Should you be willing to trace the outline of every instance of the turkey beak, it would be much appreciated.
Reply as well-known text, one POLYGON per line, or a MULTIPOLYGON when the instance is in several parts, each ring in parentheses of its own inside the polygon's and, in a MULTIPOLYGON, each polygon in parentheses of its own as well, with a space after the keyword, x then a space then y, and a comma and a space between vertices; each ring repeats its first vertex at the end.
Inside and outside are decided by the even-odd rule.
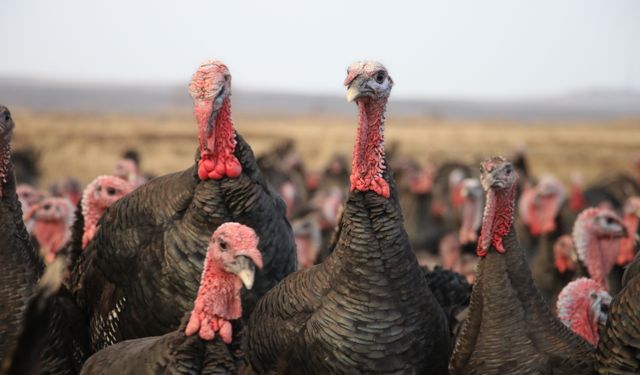
POLYGON ((207 126, 207 136, 210 137, 212 133, 215 126, 216 121, 219 109, 221 108, 225 97, 226 92, 224 82, 220 88, 215 95, 213 101, 211 114, 208 121, 207 126))
POLYGON ((372 93, 373 91, 367 84, 368 80, 361 76, 358 76, 348 85, 347 90, 346 98, 348 102, 351 102, 362 97, 372 93))
POLYGON ((253 287, 255 274, 255 266, 251 259, 244 255, 240 255, 235 258, 233 264, 229 267, 229 271, 237 275, 240 279, 245 287, 249 290, 253 287))

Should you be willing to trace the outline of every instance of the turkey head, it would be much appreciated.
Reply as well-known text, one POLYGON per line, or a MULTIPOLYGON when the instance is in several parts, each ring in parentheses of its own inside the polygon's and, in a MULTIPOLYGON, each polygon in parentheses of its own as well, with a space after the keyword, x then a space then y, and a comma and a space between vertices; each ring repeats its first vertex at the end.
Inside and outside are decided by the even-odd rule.
POLYGON ((82 241, 82 249, 84 250, 97 231, 98 227, 98 222, 104 211, 116 201, 133 190, 133 185, 129 182, 119 177, 104 175, 96 178, 86 187, 83 193, 82 206, 82 212, 84 219, 84 225, 82 241))
POLYGON ((393 85, 393 81, 383 65, 375 61, 359 61, 349 66, 344 84, 347 88, 347 100, 356 102, 359 109, 359 123, 354 150, 352 166, 352 173, 350 178, 351 186, 351 191, 359 191, 363 192, 371 190, 388 199, 390 195, 389 185, 382 175, 385 168, 384 155, 384 134, 383 124, 385 107, 393 85))
POLYGON ((213 234, 209 243, 200 285, 193 310, 185 331, 186 336, 190 336, 198 332, 200 337, 205 340, 213 340, 217 331, 224 343, 232 343, 232 327, 230 321, 241 317, 242 312, 240 293, 243 284, 248 289, 252 288, 254 280, 255 267, 262 268, 263 263, 261 253, 257 248, 258 238, 253 229, 238 223, 229 222, 221 225, 213 234))
POLYGON ((557 304, 558 318, 574 332, 582 337, 592 345, 597 346, 600 334, 600 330, 604 328, 606 324, 611 297, 601 284, 591 279, 583 277, 573 281, 566 285, 559 295, 557 304))
POLYGON ((590 276, 596 281, 600 283, 608 290, 608 276, 616 261, 620 247, 621 240, 627 236, 626 226, 618 215, 608 208, 588 208, 579 215, 574 224, 573 233, 573 237, 578 257, 586 266, 590 276))
POLYGON ((194 104, 194 111, 198 126, 199 145, 200 157, 198 168, 198 174, 201 180, 214 179, 218 180, 226 176, 232 178, 239 176, 242 171, 242 167, 234 154, 236 143, 235 134, 231 117, 230 97, 231 93, 231 75, 225 64, 217 60, 207 60, 201 64, 193 76, 189 88, 194 104))
POLYGON ((25 216, 25 221, 34 220, 33 234, 40 246, 41 255, 47 264, 53 262, 58 251, 70 240, 71 234, 71 228, 74 219, 75 207, 68 198, 50 197, 31 207, 25 216))
POLYGON ((565 188, 558 180, 548 175, 543 177, 535 187, 526 189, 521 196, 519 204, 521 216, 528 227, 533 236, 538 236, 551 233, 556 230, 556 218, 566 197, 565 188))

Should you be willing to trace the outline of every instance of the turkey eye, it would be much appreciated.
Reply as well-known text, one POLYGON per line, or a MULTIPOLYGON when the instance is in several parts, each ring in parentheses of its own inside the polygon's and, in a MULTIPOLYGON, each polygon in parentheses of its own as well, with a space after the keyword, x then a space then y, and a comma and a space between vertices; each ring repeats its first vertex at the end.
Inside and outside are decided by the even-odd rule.
POLYGON ((375 77, 377 83, 382 84, 384 82, 385 76, 384 72, 380 72, 376 75, 376 79, 375 77))
POLYGON ((114 195, 115 195, 116 191, 114 188, 110 187, 108 187, 107 190, 107 194, 111 196, 114 195))
POLYGON ((223 252, 227 250, 227 245, 226 241, 225 241, 221 239, 219 241, 220 248, 222 252, 223 250, 223 252))

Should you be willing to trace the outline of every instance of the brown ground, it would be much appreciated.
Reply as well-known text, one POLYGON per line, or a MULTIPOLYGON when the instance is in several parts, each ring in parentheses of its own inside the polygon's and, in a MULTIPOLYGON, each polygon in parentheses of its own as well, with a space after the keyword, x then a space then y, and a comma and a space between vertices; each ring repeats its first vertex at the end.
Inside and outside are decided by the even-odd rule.
MULTIPOLYGON (((409 153, 421 162, 454 159, 470 162, 492 154, 509 155, 516 145, 525 144, 535 174, 553 172, 566 182, 571 172, 580 170, 588 183, 604 172, 617 170, 631 172, 633 159, 640 154, 640 120, 622 120, 603 123, 565 122, 523 123, 432 120, 427 118, 405 119, 390 116, 386 123, 386 144, 397 143, 402 154, 409 153)), ((136 148, 141 154, 144 170, 157 175, 183 169, 192 164, 196 146, 196 126, 192 116, 140 117, 71 115, 67 114, 38 114, 15 110, 16 130, 14 148, 32 147, 40 151, 44 185, 66 175, 78 177, 85 183, 97 175, 110 173, 122 151, 128 148, 136 148)), ((334 152, 350 154, 355 134, 355 108, 353 118, 312 118, 235 116, 236 129, 248 140, 257 154, 267 151, 275 144, 289 138, 294 139, 310 168, 320 168, 334 152)))

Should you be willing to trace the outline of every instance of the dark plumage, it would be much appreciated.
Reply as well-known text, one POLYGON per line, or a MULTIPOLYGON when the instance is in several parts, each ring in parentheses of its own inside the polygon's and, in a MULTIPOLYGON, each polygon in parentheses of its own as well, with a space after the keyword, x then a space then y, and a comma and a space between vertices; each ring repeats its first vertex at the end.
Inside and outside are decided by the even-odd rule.
POLYGON ((241 317, 240 296, 239 292, 243 285, 249 289, 253 285, 255 269, 262 267, 262 258, 257 248, 258 238, 252 229, 237 223, 227 223, 220 226, 212 236, 208 246, 204 269, 200 283, 194 310, 186 314, 177 330, 165 335, 124 341, 100 350, 87 361, 82 370, 85 374, 157 374, 161 373, 182 374, 228 374, 237 372, 237 367, 242 361, 242 353, 236 350, 238 345, 233 345, 231 350, 224 343, 232 343, 232 332, 221 327, 241 317))
POLYGON ((73 274, 73 290, 79 304, 89 313, 92 342, 96 350, 123 340, 164 334, 177 328, 184 313, 191 309, 198 287, 207 243, 212 232, 224 222, 235 221, 254 228, 260 239, 259 247, 264 261, 264 269, 257 271, 254 289, 242 293, 244 312, 249 313, 257 300, 280 280, 296 269, 295 246, 291 228, 285 216, 285 208, 281 199, 269 189, 256 163, 252 150, 242 137, 234 133, 230 116, 230 79, 225 66, 221 62, 211 61, 202 65, 201 69, 214 67, 222 72, 206 82, 222 86, 217 93, 211 94, 204 105, 219 106, 203 117, 198 103, 196 110, 201 136, 200 154, 208 158, 197 158, 197 164, 185 170, 154 179, 116 202, 103 215, 99 223, 100 228, 78 261, 73 274), (209 167, 212 157, 236 158, 242 170, 234 169, 238 176, 211 178, 205 175, 204 165, 209 167), (228 149, 208 148, 207 140, 214 132, 216 142, 228 142, 228 149))
POLYGON ((38 278, 42 270, 42 264, 31 242, 23 221, 21 205, 16 194, 16 185, 10 158, 10 143, 14 124, 9 111, 6 107, 0 105, 0 334, 0 358, 4 358, 13 346, 23 319, 23 313, 33 292, 38 278))
POLYGON ((76 374, 89 353, 89 341, 86 332, 86 324, 81 313, 75 305, 73 300, 63 284, 67 266, 65 256, 60 256, 52 264, 48 266, 39 284, 34 296, 29 302, 14 352, 4 363, 5 371, 9 374, 76 374))
POLYGON ((348 96, 356 99, 360 108, 360 126, 351 178, 352 186, 339 225, 334 249, 323 263, 289 276, 269 292, 257 305, 247 326, 247 344, 245 352, 253 369, 259 373, 271 371, 278 373, 410 373, 445 374, 449 348, 449 335, 445 316, 430 290, 410 246, 403 224, 395 184, 387 168, 383 168, 382 123, 385 104, 392 84, 383 65, 369 61, 351 65, 346 83, 349 87, 348 96))
POLYGON ((449 365, 451 374, 589 374, 594 372, 593 348, 585 341, 573 333, 553 316, 533 282, 523 251, 518 243, 513 225, 513 217, 516 183, 517 179, 512 165, 502 158, 493 158, 483 163, 483 186, 487 192, 487 204, 478 251, 481 257, 478 267, 467 320, 464 324, 449 365))
POLYGON ((467 281, 465 277, 453 271, 446 270, 437 265, 431 272, 426 267, 423 270, 428 286, 442 308, 447 318, 450 331, 452 344, 454 343, 461 329, 463 321, 467 314, 467 309, 469 305, 472 287, 467 281))
POLYGON ((635 259, 626 269, 623 277, 622 290, 612 301, 608 320, 605 331, 601 335, 597 350, 597 369, 599 374, 636 374, 640 372, 640 255, 636 255, 635 259))
POLYGON ((185 336, 184 331, 185 322, 178 330, 161 336, 143 338, 124 341, 99 351, 89 358, 82 369, 81 374, 207 374, 233 374, 237 372, 235 360, 227 347, 219 338, 213 341, 206 341, 197 336, 185 336))

